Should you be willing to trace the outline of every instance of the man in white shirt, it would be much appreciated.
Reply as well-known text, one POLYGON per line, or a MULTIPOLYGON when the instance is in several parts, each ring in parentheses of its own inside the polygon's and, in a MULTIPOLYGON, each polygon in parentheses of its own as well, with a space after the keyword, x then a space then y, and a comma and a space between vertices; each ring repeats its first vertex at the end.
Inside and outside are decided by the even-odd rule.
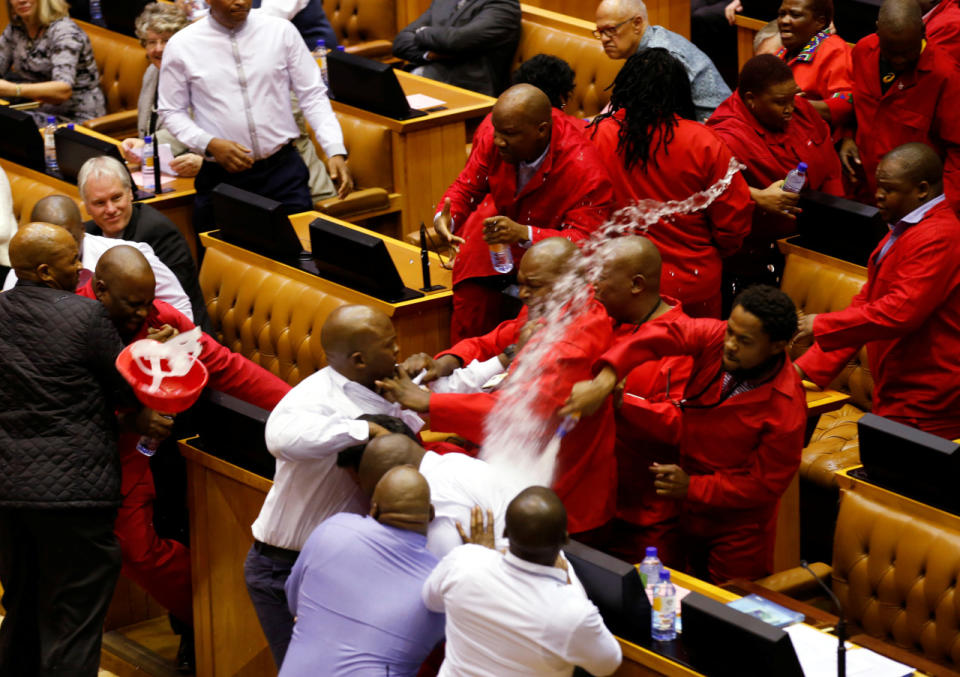
POLYGON ((158 89, 158 109, 164 126, 181 142, 207 158, 196 178, 195 227, 212 225, 212 204, 210 192, 218 184, 227 183, 283 203, 288 214, 313 209, 308 184, 308 171, 291 143, 300 135, 290 105, 289 91, 294 91, 305 116, 328 158, 328 168, 332 179, 339 184, 338 194, 343 197, 353 189, 341 130, 330 106, 319 68, 292 23, 261 13, 250 16, 251 0, 209 0, 210 14, 177 33, 165 49, 158 89))
POLYGON ((279 668, 292 635, 293 621, 283 587, 297 556, 313 529, 326 518, 338 512, 366 513, 367 502, 348 473, 335 465, 338 452, 388 432, 374 422, 356 420, 361 414, 387 414, 401 419, 416 433, 424 424, 416 414, 386 400, 373 390, 375 381, 393 373, 398 352, 396 333, 388 316, 367 306, 349 305, 334 309, 324 324, 320 340, 329 365, 300 382, 275 407, 266 423, 266 447, 277 458, 274 483, 252 528, 255 541, 244 564, 248 591, 279 668))
POLYGON ((435 510, 435 517, 428 527, 426 548, 440 559, 463 543, 457 525, 468 526, 471 522, 471 512, 477 505, 493 518, 493 530, 498 548, 507 546, 507 541, 501 537, 504 531, 507 506, 523 487, 514 485, 485 462, 462 453, 439 454, 425 449, 407 436, 395 433, 377 437, 369 442, 360 454, 353 454, 351 449, 338 455, 338 465, 356 470, 362 494, 369 498, 380 479, 395 466, 409 465, 415 467, 426 478, 431 490, 431 501, 435 510))
POLYGON ((545 487, 528 487, 509 503, 506 516, 506 535, 510 542, 507 554, 475 544, 460 546, 445 557, 423 585, 423 599, 428 610, 446 613, 446 655, 438 677, 498 677, 502 675, 549 677, 569 677, 577 665, 598 676, 612 674, 619 666, 623 655, 616 639, 604 625, 597 609, 587 598, 581 586, 569 578, 566 560, 557 557, 567 540, 567 514, 557 494, 545 487))
MULTIPOLYGON (((78 245, 83 268, 80 273, 80 285, 84 284, 92 275, 97 263, 104 252, 115 246, 126 245, 134 247, 140 251, 148 261, 156 279, 156 298, 171 305, 191 320, 195 322, 190 300, 176 276, 156 255, 149 244, 110 238, 85 233, 81 214, 75 202, 65 195, 50 195, 37 202, 31 214, 31 221, 50 223, 64 227, 73 237, 78 245)), ((11 289, 16 283, 17 279, 15 271, 10 270, 3 285, 3 291, 11 289)))

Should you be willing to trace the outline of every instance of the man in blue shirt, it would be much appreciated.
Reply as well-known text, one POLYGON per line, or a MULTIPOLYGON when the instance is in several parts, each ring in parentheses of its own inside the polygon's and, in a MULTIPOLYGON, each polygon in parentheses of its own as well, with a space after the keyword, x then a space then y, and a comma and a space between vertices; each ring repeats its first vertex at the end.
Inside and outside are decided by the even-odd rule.
POLYGON ((427 528, 433 517, 429 487, 422 475, 410 466, 401 466, 388 471, 375 487, 369 517, 340 512, 321 523, 308 539, 287 581, 286 590, 291 612, 297 619, 279 677, 313 677, 320 674, 335 677, 414 676, 433 647, 443 638, 445 615, 428 611, 421 600, 422 585, 439 560, 425 548, 427 528))

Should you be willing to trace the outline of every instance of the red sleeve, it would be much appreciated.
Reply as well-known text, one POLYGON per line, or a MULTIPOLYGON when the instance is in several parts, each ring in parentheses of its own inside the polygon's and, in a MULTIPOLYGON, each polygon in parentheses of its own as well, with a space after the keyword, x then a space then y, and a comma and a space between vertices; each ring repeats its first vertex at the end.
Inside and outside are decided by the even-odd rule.
POLYGON ((451 201, 451 213, 455 230, 462 228, 468 216, 478 207, 489 192, 490 159, 496 151, 493 142, 493 129, 488 117, 481 124, 474 137, 471 153, 465 167, 440 199, 437 206, 438 212, 448 197, 451 201))
MULTIPOLYGON (((960 82, 955 74, 946 81, 944 92, 938 104, 934 130, 943 145, 945 154, 944 169, 944 192, 955 211, 960 212, 960 82)), ((944 61, 952 61, 944 55, 944 61)), ((953 66, 955 72, 960 68, 953 66)))
MULTIPOLYGON (((741 172, 736 172, 728 188, 709 205, 707 211, 712 227, 712 238, 721 257, 726 257, 738 250, 745 237, 749 234, 755 205, 751 197, 749 187, 741 172)), ((712 170, 708 178, 710 186, 725 176, 733 155, 725 144, 717 138, 716 143, 712 145, 710 163, 712 170)))
POLYGON ((550 237, 563 237, 571 241, 576 242, 587 238, 609 218, 614 204, 613 190, 604 168, 598 168, 595 172, 585 167, 581 185, 568 187, 572 190, 577 190, 581 195, 580 199, 564 213, 562 227, 559 229, 532 227, 534 243, 550 237))
MULTIPOLYGON (((782 393, 777 392, 774 396, 780 400, 779 405, 767 413, 760 441, 752 458, 752 462, 747 465, 703 475, 691 475, 687 500, 708 505, 727 508, 746 509, 768 505, 776 502, 788 487, 800 465, 806 422, 805 407, 797 407, 794 402, 782 393)), ((799 392, 797 396, 803 398, 803 393, 799 392)), ((786 367, 792 369, 792 363, 786 367)))
POLYGON ((603 354, 594 366, 594 372, 598 372, 605 366, 611 366, 616 372, 618 380, 624 378, 634 367, 647 361, 673 355, 691 355, 697 363, 705 352, 722 342, 726 327, 726 323, 720 320, 704 318, 692 319, 686 318, 679 322, 655 322, 643 325, 631 338, 618 341, 613 347, 603 354))
POLYGON ((796 364, 802 369, 807 379, 822 388, 826 388, 840 373, 853 357, 859 349, 858 345, 828 352, 823 351, 818 344, 814 343, 802 356, 796 360, 796 364))
POLYGON ((831 113, 831 124, 834 128, 842 126, 852 119, 853 109, 852 101, 853 81, 852 48, 841 39, 835 41, 827 39, 835 43, 828 54, 823 54, 824 60, 823 67, 819 69, 818 76, 821 80, 819 87, 823 93, 823 99, 831 113))
POLYGON ((501 354, 505 348, 512 344, 516 343, 520 330, 528 317, 525 311, 518 318, 501 323, 494 330, 483 336, 465 339, 459 342, 449 349, 441 352, 436 357, 437 359, 445 355, 453 355, 460 359, 465 366, 475 360, 484 361, 501 354))
POLYGON ((848 308, 840 311, 818 315, 814 321, 814 335, 817 343, 826 351, 847 347, 859 347, 870 341, 898 338, 910 333, 923 324, 954 290, 954 281, 957 277, 958 260, 952 243, 943 237, 911 238, 908 230, 894 246, 911 247, 911 254, 900 261, 895 275, 891 275, 888 291, 872 301, 868 301, 870 286, 876 283, 870 278, 848 308))
POLYGON ((431 430, 455 433, 478 445, 482 444, 484 437, 484 422, 486 417, 496 404, 497 396, 493 393, 449 393, 445 394, 435 393, 430 396, 429 414, 431 430))
POLYGON ((627 377, 619 411, 620 416, 634 428, 653 440, 675 446, 680 442, 682 430, 682 412, 674 402, 682 399, 694 362, 689 356, 667 358, 656 363, 649 362, 632 370, 627 377))

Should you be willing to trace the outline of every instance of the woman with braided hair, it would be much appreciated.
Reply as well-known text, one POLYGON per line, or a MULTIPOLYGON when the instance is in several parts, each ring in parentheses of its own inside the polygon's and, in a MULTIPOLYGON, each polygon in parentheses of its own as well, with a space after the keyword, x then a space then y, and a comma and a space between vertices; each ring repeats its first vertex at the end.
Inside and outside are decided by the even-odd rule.
MULTIPOLYGON (((603 155, 615 159, 607 165, 620 208, 644 199, 663 201, 684 199, 715 184, 727 174, 732 154, 712 131, 695 121, 689 81, 682 64, 665 49, 653 48, 636 53, 629 58, 614 81, 609 110, 597 117, 591 125, 592 139, 603 155)), ((747 184, 738 172, 725 191, 704 210, 663 220, 652 226, 646 234, 657 246, 663 259, 661 294, 680 301, 686 313, 692 316, 720 318, 722 258, 736 251, 749 231, 753 207, 747 184)))

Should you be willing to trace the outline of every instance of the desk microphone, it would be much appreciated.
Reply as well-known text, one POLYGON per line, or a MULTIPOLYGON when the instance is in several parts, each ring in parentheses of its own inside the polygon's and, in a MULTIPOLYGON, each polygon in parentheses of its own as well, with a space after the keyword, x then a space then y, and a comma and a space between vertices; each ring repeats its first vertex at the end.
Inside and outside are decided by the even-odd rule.
POLYGON ((836 631, 838 639, 837 660, 837 677, 846 677, 846 670, 845 655, 846 627, 843 607, 834 592, 818 577, 805 560, 800 560, 800 566, 810 573, 821 587, 826 592, 833 602, 837 609, 838 615, 838 621, 836 625, 836 631))
POLYGON ((420 254, 423 285, 420 290, 424 292, 429 292, 443 289, 444 287, 440 285, 432 285, 429 266, 429 251, 427 248, 427 238, 425 225, 422 221, 420 224, 420 244, 421 250, 420 254))
POLYGON ((161 170, 161 165, 159 151, 158 135, 154 133, 152 138, 153 154, 154 161, 153 165, 154 181, 154 191, 157 196, 162 195, 161 170))

